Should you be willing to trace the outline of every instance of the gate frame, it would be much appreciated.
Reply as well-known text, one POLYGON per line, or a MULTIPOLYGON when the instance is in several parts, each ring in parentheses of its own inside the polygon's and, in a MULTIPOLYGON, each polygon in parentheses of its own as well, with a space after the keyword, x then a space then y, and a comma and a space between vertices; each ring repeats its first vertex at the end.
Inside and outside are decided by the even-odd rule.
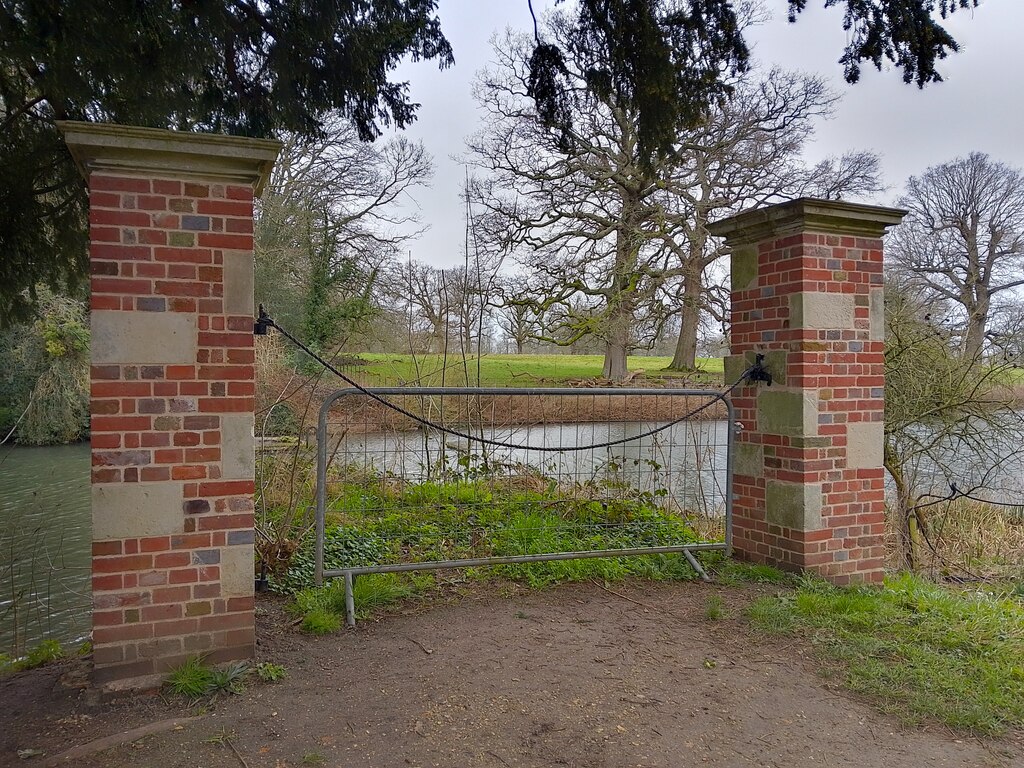
POLYGON ((383 387, 362 389, 350 387, 335 391, 325 400, 319 411, 317 429, 315 584, 322 587, 325 578, 343 577, 345 586, 346 622, 349 627, 355 626, 353 583, 355 576, 376 573, 393 573, 536 562, 659 554, 682 553, 688 562, 705 582, 712 580, 693 555, 695 551, 723 550, 728 558, 732 554, 734 445, 737 428, 733 405, 730 396, 715 390, 629 388, 540 388, 432 387, 383 387), (641 396, 664 395, 688 397, 715 397, 726 405, 726 422, 725 542, 700 542, 678 545, 491 557, 365 566, 325 570, 323 560, 326 520, 327 453, 327 417, 337 401, 347 396, 368 393, 373 395, 440 396, 448 395, 465 396, 503 395, 539 396, 548 395, 599 395, 641 396))

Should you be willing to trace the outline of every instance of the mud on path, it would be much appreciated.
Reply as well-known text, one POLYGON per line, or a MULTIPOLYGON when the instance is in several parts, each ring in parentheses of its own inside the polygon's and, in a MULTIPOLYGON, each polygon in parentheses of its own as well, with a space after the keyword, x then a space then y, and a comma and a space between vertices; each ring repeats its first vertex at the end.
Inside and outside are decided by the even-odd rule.
POLYGON ((63 750, 98 737, 176 716, 203 715, 189 724, 68 763, 89 768, 185 768, 236 766, 240 768, 442 766, 459 768, 747 766, 900 768, 914 766, 1024 766, 1024 735, 1017 733, 993 742, 957 736, 938 726, 911 729, 831 685, 801 639, 771 640, 751 633, 739 612, 762 589, 711 585, 635 583, 613 587, 616 595, 592 583, 502 596, 494 588, 318 640, 297 633, 275 601, 260 601, 260 656, 288 667, 288 678, 276 684, 251 683, 242 695, 223 698, 202 710, 167 701, 156 695, 136 695, 100 702, 98 696, 74 687, 75 665, 40 670, 0 683, 0 765, 41 765, 63 750), (713 593, 723 598, 728 616, 716 622, 705 619, 706 600, 713 593), (44 749, 49 757, 18 760, 18 748, 44 749))

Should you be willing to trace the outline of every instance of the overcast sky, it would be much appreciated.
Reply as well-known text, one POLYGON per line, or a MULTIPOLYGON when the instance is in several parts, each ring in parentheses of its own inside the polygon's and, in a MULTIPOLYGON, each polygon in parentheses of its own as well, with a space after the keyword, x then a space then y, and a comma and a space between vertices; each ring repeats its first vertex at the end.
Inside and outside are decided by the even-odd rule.
MULTIPOLYGON (((920 89, 902 82, 900 71, 864 69, 860 84, 846 86, 838 60, 846 41, 841 9, 824 10, 824 0, 812 0, 796 25, 786 22, 786 0, 764 0, 775 18, 751 31, 748 38, 760 63, 823 74, 843 97, 833 119, 818 123, 816 139, 806 152, 809 162, 855 149, 876 151, 881 157, 885 181, 891 188, 874 202, 890 203, 898 196, 907 178, 935 165, 976 150, 1017 167, 1024 167, 1024 72, 1024 0, 984 0, 974 12, 958 12, 946 23, 962 50, 939 65, 946 82, 920 89)), ((397 77, 411 81, 411 98, 421 104, 418 120, 406 133, 413 139, 421 139, 436 162, 432 187, 415 194, 423 222, 431 228, 411 246, 413 258, 442 267, 460 263, 464 229, 463 208, 458 196, 466 169, 453 157, 463 153, 463 139, 476 129, 479 114, 470 93, 474 74, 493 60, 488 40, 496 29, 531 29, 527 0, 439 0, 439 11, 444 31, 455 51, 456 66, 440 72, 432 63, 409 64, 398 70, 397 77)), ((547 4, 535 1, 538 12, 547 4)))

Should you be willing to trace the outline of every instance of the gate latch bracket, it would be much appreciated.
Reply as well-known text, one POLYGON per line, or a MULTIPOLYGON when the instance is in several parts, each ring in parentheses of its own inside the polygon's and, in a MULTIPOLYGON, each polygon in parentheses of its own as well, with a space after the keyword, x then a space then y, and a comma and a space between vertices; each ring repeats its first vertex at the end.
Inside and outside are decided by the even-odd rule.
POLYGON ((773 380, 772 375, 764 365, 765 354, 758 353, 755 357, 755 363, 748 369, 745 377, 747 384, 754 384, 758 382, 766 382, 767 386, 771 386, 773 380))

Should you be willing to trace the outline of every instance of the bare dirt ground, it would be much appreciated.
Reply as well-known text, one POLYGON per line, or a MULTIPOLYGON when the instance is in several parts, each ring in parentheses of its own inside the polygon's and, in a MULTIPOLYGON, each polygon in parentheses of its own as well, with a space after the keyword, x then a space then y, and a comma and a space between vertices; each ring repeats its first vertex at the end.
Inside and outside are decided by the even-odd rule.
POLYGON ((771 640, 751 633, 741 615, 742 606, 765 589, 695 584, 635 584, 615 586, 616 595, 592 583, 510 595, 494 587, 320 639, 298 634, 275 600, 260 601, 260 657, 287 666, 288 678, 276 684, 251 683, 243 694, 192 707, 152 694, 108 698, 80 686, 84 665, 74 662, 29 672, 0 683, 0 765, 46 765, 67 748, 168 718, 200 716, 175 728, 62 764, 96 768, 186 768, 236 766, 240 768, 446 766, 461 768, 719 766, 902 768, 912 766, 1024 766, 1024 733, 988 741, 951 733, 942 726, 908 727, 844 692, 825 676, 805 640, 771 640), (728 616, 718 622, 705 619, 706 600, 713 593, 723 598, 728 616), (19 760, 17 749, 40 749, 47 755, 19 760))

